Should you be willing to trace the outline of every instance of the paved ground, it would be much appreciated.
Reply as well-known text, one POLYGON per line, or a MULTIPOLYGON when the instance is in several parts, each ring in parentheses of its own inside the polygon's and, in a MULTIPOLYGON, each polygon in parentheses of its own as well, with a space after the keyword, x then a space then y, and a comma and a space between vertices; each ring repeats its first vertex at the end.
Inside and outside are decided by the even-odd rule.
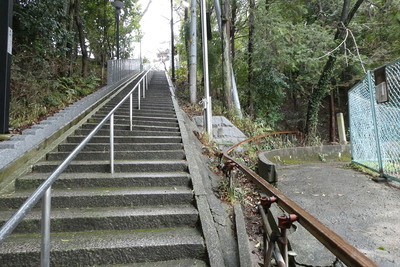
MULTIPOLYGON (((337 163, 313 163, 315 164, 292 165, 282 166, 278 171, 279 180, 278 187, 282 192, 313 215, 375 262, 378 266, 387 267, 400 266, 400 189, 394 184, 376 183, 367 175, 345 168, 337 163)), ((298 230, 289 236, 294 250, 298 255, 296 259, 301 263, 316 266, 324 266, 332 264, 335 260, 335 256, 328 251, 314 238, 298 225, 298 230)))

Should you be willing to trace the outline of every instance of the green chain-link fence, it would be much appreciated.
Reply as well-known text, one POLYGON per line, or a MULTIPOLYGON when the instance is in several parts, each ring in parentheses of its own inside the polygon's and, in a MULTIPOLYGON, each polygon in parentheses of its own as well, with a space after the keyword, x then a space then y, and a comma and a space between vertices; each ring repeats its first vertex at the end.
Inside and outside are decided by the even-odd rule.
POLYGON ((367 72, 367 76, 356 85, 349 92, 350 135, 351 141, 353 162, 363 165, 379 172, 384 176, 394 180, 400 181, 400 59, 374 70, 367 72))

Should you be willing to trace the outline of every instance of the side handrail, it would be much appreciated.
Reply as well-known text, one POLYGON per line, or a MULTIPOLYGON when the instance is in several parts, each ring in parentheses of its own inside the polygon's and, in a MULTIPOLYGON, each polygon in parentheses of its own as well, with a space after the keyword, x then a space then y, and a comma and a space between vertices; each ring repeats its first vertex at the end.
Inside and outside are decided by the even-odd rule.
MULTIPOLYGON (((145 73, 138 81, 134 87, 130 91, 103 119, 89 134, 49 176, 46 179, 31 195, 14 214, 0 229, 0 246, 4 241, 13 231, 42 197, 43 198, 41 228, 41 266, 50 266, 50 221, 51 199, 51 186, 72 161, 81 151, 92 138, 109 119, 110 121, 110 168, 112 173, 114 171, 113 160, 114 156, 113 141, 113 124, 114 114, 119 107, 130 97, 130 106, 132 111, 132 94, 138 87, 138 100, 140 104, 140 85, 142 84, 143 88, 147 88, 152 75, 152 70, 148 69, 145 73)), ((122 90, 128 86, 133 79, 132 77, 121 89, 122 90)), ((132 131, 132 112, 130 112, 130 128, 132 131)))
MULTIPOLYGON (((226 160, 225 164, 239 169, 265 193, 267 194, 269 198, 274 198, 276 203, 288 213, 288 214, 296 216, 296 221, 299 223, 310 233, 347 266, 362 267, 376 267, 378 266, 362 253, 333 231, 297 204, 287 197, 272 185, 248 167, 232 157, 228 155, 232 150, 242 144, 252 140, 267 136, 282 134, 295 133, 293 132, 280 132, 278 133, 272 133, 248 139, 233 146, 225 152, 221 153, 221 160, 223 156, 226 160)), ((289 263, 286 260, 286 264, 282 262, 284 267, 289 263)), ((229 171, 230 168, 225 168, 229 171)))

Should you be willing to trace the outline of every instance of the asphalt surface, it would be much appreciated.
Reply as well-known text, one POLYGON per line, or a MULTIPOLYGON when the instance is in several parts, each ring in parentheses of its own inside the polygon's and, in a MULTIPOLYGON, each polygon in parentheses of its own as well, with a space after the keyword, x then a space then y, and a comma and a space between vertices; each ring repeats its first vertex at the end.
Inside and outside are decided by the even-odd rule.
MULTIPOLYGON (((362 173, 345 167, 344 163, 314 163, 312 164, 291 165, 281 166, 278 170, 279 181, 277 186, 282 192, 363 253, 379 266, 386 267, 400 266, 400 191, 398 183, 391 182, 387 183, 377 183, 371 180, 372 177, 362 173)), ((330 266, 337 258, 331 253, 302 227, 297 223, 297 230, 289 236, 293 249, 298 254, 296 258, 297 262, 314 266, 330 266)))

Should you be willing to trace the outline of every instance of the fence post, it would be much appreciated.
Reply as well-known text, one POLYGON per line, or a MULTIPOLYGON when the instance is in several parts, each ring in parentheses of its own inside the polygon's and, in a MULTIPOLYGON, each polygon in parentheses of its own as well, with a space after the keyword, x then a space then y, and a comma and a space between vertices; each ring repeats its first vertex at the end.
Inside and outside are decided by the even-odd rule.
POLYGON ((367 71, 368 86, 370 98, 371 110, 373 123, 375 136, 375 142, 377 154, 378 165, 379 169, 379 172, 382 176, 383 172, 383 168, 382 159, 381 149, 380 145, 379 132, 377 124, 376 110, 375 109, 376 107, 374 95, 374 83, 372 82, 372 78, 371 71, 367 71))
POLYGON ((339 141, 341 145, 346 145, 347 143, 345 131, 345 127, 343 113, 338 113, 337 116, 338 131, 339 135, 339 141))

